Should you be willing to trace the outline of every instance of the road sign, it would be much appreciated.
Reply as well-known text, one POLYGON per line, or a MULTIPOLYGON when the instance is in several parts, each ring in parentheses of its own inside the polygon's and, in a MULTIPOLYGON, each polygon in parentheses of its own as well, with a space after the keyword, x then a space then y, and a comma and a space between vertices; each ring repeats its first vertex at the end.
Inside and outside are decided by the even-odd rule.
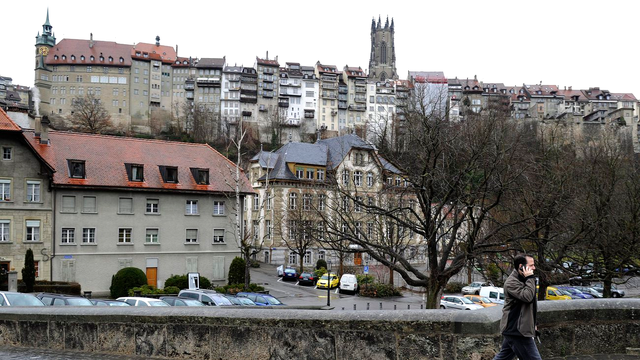
POLYGON ((368 274, 369 270, 369 266, 367 265, 365 265, 364 268, 364 274, 368 274))

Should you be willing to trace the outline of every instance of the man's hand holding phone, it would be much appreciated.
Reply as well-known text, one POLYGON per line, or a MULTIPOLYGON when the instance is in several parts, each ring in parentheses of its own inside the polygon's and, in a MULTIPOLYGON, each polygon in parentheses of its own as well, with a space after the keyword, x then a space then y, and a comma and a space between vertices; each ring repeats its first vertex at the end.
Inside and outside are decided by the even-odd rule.
POLYGON ((520 272, 523 277, 528 277, 532 275, 533 275, 533 270, 528 267, 529 266, 524 265, 520 265, 520 272))

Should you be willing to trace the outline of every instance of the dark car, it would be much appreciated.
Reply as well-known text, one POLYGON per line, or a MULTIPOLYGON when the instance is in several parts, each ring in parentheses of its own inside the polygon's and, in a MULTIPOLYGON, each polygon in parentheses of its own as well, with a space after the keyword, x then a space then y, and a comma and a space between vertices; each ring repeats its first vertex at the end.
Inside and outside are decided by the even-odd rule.
POLYGON ((131 305, 123 301, 107 299, 90 299, 91 303, 95 306, 131 306, 131 305))
POLYGON ((571 298, 574 299, 592 299, 595 297, 590 294, 582 292, 580 289, 574 287, 560 286, 556 286, 556 288, 565 291, 570 294, 571 298))
POLYGON ((277 306, 286 305, 281 302, 275 297, 271 295, 267 294, 255 293, 245 292, 241 292, 237 294, 236 293, 236 297, 244 297, 248 298, 253 301, 256 305, 261 306, 277 306))
POLYGON ((316 284, 317 278, 313 273, 305 272, 304 272, 298 276, 298 284, 301 285, 309 285, 313 286, 316 284))
POLYGON ((283 281, 297 281, 298 279, 298 274, 296 269, 292 268, 285 268, 283 274, 283 281))
POLYGON ((197 300, 188 297, 168 296, 163 296, 159 298, 159 299, 164 301, 170 305, 173 306, 205 306, 203 303, 197 300))
POLYGON ((36 295, 37 298, 42 301, 45 305, 50 306, 93 306, 93 304, 90 300, 83 297, 77 296, 67 295, 61 294, 41 293, 36 295))

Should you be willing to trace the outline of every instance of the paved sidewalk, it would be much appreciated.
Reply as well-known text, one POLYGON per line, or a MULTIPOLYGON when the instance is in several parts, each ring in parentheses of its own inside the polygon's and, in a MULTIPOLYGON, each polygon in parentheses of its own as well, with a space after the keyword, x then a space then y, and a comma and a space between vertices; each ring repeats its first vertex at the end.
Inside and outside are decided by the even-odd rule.
POLYGON ((605 353, 600 355, 574 355, 563 357, 557 357, 546 359, 549 360, 638 360, 640 356, 636 355, 632 355, 612 354, 606 355, 605 353))
POLYGON ((10 347, 0 347, 0 359, 5 360, 89 360, 133 360, 156 359, 160 358, 155 358, 139 356, 130 356, 94 353, 65 350, 37 349, 37 348, 10 347))

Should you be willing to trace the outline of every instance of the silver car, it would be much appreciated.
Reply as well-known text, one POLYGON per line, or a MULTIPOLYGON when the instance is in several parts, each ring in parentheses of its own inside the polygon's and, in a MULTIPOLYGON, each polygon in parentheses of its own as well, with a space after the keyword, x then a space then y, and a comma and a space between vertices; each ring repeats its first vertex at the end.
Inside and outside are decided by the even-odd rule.
POLYGON ((0 294, 0 306, 44 306, 44 304, 37 298, 33 295, 29 294, 14 292, 2 291, 0 294))
POLYGON ((483 309, 482 305, 477 305, 467 298, 460 296, 446 296, 446 295, 441 298, 441 302, 440 309, 447 309, 470 310, 476 310, 483 309))
POLYGON ((464 287, 463 287, 461 291, 463 295, 479 295, 480 290, 482 286, 487 286, 487 283, 481 282, 473 282, 468 285, 464 287))

